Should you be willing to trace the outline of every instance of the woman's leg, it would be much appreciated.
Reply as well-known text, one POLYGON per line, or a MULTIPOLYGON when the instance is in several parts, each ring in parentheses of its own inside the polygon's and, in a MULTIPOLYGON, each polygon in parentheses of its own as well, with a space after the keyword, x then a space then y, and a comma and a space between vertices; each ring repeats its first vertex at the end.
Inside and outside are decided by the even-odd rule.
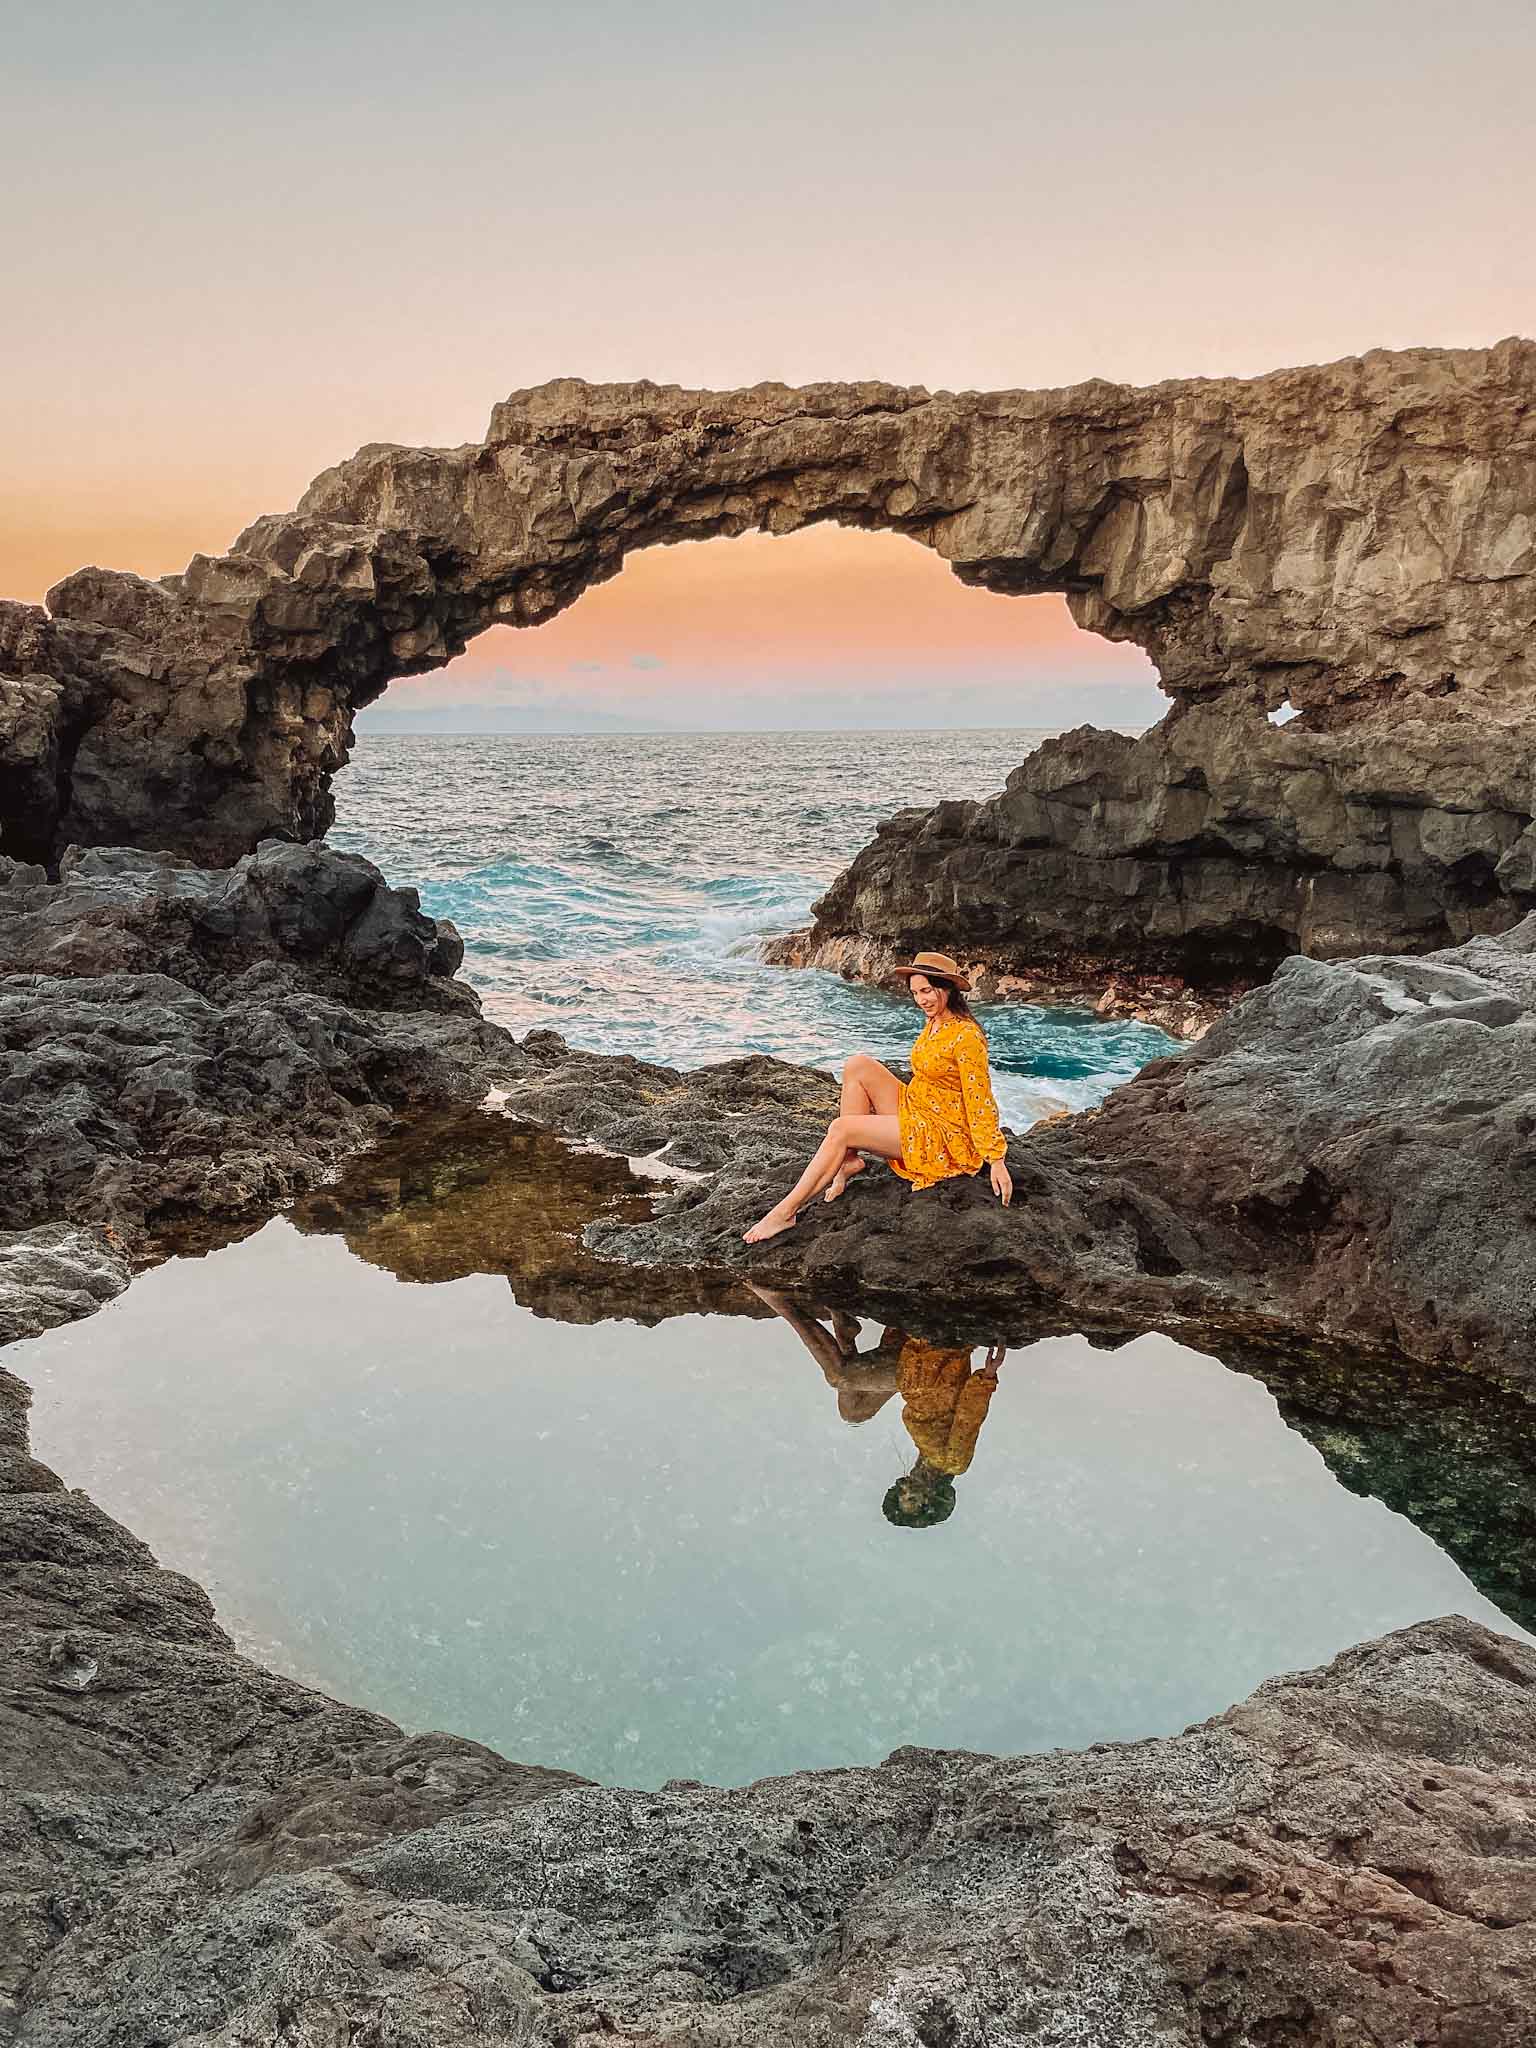
MULTIPOLYGON (((860 1053, 850 1057, 843 1069, 840 1114, 844 1116, 871 1115, 896 1116, 901 1086, 895 1076, 872 1056, 860 1053)), ((864 1162, 856 1151, 849 1150, 826 1190, 824 1199, 831 1203, 842 1195, 850 1178, 863 1170, 864 1162)))
POLYGON ((803 1310, 785 1293, 763 1288, 748 1280, 746 1286, 791 1327, 816 1359, 829 1385, 839 1387, 847 1361, 844 1349, 834 1333, 827 1330, 823 1323, 803 1310))
POLYGON ((901 1142, 898 1119, 894 1116, 869 1115, 838 1116, 828 1128, 827 1135, 790 1193, 770 1209, 744 1236, 746 1243, 764 1242, 794 1224, 801 1206, 835 1177, 849 1151, 868 1150, 887 1158, 900 1158, 901 1142))
POLYGON ((840 1113, 845 1116, 867 1115, 894 1116, 898 1110, 900 1082, 884 1065, 869 1055, 860 1053, 850 1057, 843 1068, 840 1113))

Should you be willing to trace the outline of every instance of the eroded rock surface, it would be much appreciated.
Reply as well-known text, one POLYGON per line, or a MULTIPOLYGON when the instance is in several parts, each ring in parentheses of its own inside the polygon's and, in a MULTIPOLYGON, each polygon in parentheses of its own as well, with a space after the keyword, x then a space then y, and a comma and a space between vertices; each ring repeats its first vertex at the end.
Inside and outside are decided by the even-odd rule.
POLYGON ((1150 1004, 1161 1022, 1169 1002, 1144 992, 1142 977, 1169 974, 1199 986, 1236 977, 1257 981, 1282 957, 1298 952, 1326 960, 1368 952, 1418 952, 1509 927, 1536 905, 1536 755, 1530 726, 1499 728, 1463 718, 1419 719, 1408 705, 1391 721, 1317 733, 1272 726, 1259 707, 1228 699, 1176 712, 1139 739, 1086 727, 1046 742, 1014 771, 1001 795, 904 811, 889 821, 815 906, 813 927, 769 946, 769 958, 875 977, 916 950, 935 945, 1048 997, 1076 988, 1096 998, 1117 971, 1124 990, 1114 1009, 1150 1004))
POLYGON ((390 890, 368 862, 314 848, 270 844, 227 871, 208 872, 123 848, 71 855, 57 884, 38 869, 0 862, 0 1272, 0 1340, 27 1333, 49 1315, 44 1297, 87 1309, 123 1282, 130 1250, 142 1250, 150 1222, 232 1213, 279 1200, 361 1145, 403 1106, 479 1100, 492 1081, 521 1066, 513 1042, 481 1018, 475 995, 452 977, 462 950, 453 931, 419 915, 413 892, 390 890))
POLYGON ((762 529, 781 534, 819 520, 898 531, 939 552, 964 581, 1006 594, 1064 591, 1079 624, 1148 649, 1168 690, 1183 701, 1236 691, 1272 707, 1287 698, 1318 726, 1460 709, 1497 722, 1528 718, 1536 698, 1536 343, 1511 339, 1492 349, 1388 352, 1246 380, 1185 380, 1137 390, 1096 381, 1057 391, 949 394, 877 384, 756 387, 726 394, 564 380, 513 395, 494 409, 485 441, 450 450, 371 446, 317 479, 294 512, 257 519, 226 554, 156 582, 92 567, 64 579, 42 607, 0 603, 1 851, 44 859, 69 842, 147 845, 229 862, 269 835, 307 841, 331 822, 330 778, 348 756, 352 714, 396 677, 442 666, 491 623, 538 624, 617 571, 633 547, 762 529))
MULTIPOLYGON (((1024 2037, 1101 2044, 1428 2042, 1518 2048, 1536 1995, 1536 1655, 1465 1620, 1434 1621, 1348 1652, 1325 1671, 1272 1681, 1227 1715, 1172 1739, 1010 1760, 905 1749, 876 1769, 798 1774, 733 1791, 680 1782, 655 1793, 597 1787, 443 1734, 414 1735, 264 1671, 234 1651, 203 1594, 30 1454, 21 1380, 0 1369, 0 2025, 24 2048, 325 2048, 502 2042, 985 2048, 1024 2037)), ((592 1248, 664 1264, 753 1271, 1011 1326, 1227 1327, 1263 1359, 1300 1330, 1406 1337, 1419 1354, 1511 1379, 1530 1352, 1536 924, 1423 961, 1290 962, 1188 1056, 1158 1065, 1094 1112, 1013 1141, 1020 1202, 1006 1214, 969 1182, 916 1195, 876 1172, 761 1254, 738 1236, 834 1107, 829 1078, 760 1058, 692 1075, 495 1032, 449 976, 454 943, 363 863, 309 848, 272 847, 225 874, 106 852, 67 862, 63 881, 8 866, 0 891, 0 1116, 9 1160, 0 1279, 9 1336, 88 1312, 122 1285, 149 1223, 284 1195, 357 1146, 393 1109, 475 1099, 494 1078, 517 1116, 706 1173, 648 1215, 627 1173, 592 1248)), ((1274 1380, 1338 1465, 1434 1525, 1504 1589, 1528 1582, 1517 1542, 1497 1557, 1507 1490, 1523 1485, 1528 1432, 1515 1429, 1489 1505, 1429 1433, 1403 1443, 1375 1416, 1326 1367, 1274 1380)), ((485 1150, 429 1151, 420 1203, 404 1137, 303 1206, 310 1227, 344 1229, 395 1270, 458 1270, 467 1245, 524 1213, 485 1177, 485 1150)), ((554 1298, 585 1267, 561 1205, 506 1268, 554 1298)))

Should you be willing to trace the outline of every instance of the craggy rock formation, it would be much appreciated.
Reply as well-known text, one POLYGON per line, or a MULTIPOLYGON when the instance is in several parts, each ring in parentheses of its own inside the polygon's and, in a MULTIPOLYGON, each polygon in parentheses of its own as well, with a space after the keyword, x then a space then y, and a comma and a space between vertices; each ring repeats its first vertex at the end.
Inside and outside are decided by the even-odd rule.
POLYGON ((231 861, 267 835, 308 840, 331 822, 330 778, 347 757, 353 713, 396 676, 440 667, 491 623, 537 624, 619 569, 631 548, 761 528, 780 534, 818 520, 895 530, 937 550, 966 582, 1008 594, 1063 591, 1082 626, 1145 647, 1181 702, 1235 692, 1273 707, 1288 697, 1316 728, 1465 709, 1494 722, 1526 717, 1536 696, 1536 343, 1511 339, 1489 350, 1389 352, 1256 378, 960 395, 866 383, 712 393, 567 380, 513 395, 495 408, 485 442, 441 451, 372 445, 315 481, 295 512, 257 519, 228 553, 156 582, 92 567, 63 580, 42 607, 0 604, 0 851, 47 859, 69 842, 164 847, 211 861, 231 861))
MULTIPOLYGON (((1349 2040, 1518 2048, 1536 1995, 1536 1654, 1461 1619, 1426 1623, 1357 1649, 1173 1739, 1009 1759, 903 1749, 878 1769, 804 1773, 729 1792, 680 1781, 652 1794, 599 1787, 329 1701, 238 1656, 200 1593, 29 1453, 22 1382, 0 1368, 0 2029, 24 2048, 370 2044, 685 2042, 700 2048, 978 2048, 1025 2036, 1114 2047, 1349 2040)), ((1519 1504, 1530 1436, 1517 1400, 1474 1409, 1497 1460, 1484 1497, 1430 1434, 1392 1436, 1390 1369, 1378 1361, 1379 1414, 1308 1331, 1404 1336, 1419 1353, 1513 1380, 1531 1356, 1529 1261, 1536 1123, 1536 922, 1427 961, 1289 962, 1196 1050, 1122 1088, 1103 1109, 1014 1141, 1020 1204, 1005 1213, 970 1183, 915 1197, 878 1172, 752 1256, 736 1234, 834 1103, 828 1078, 759 1058, 691 1076, 494 1031, 450 977, 454 942, 359 860, 277 845, 218 875, 122 852, 72 858, 60 883, 9 868, 0 892, 0 1140, 14 1169, 0 1190, 0 1327, 8 1336, 87 1312, 120 1286, 151 1225, 269 1203, 351 1150, 397 1106, 473 1100, 494 1078, 517 1116, 707 1172, 651 1218, 616 1165, 589 1246, 835 1285, 1031 1332, 1072 1322, 1184 1328, 1263 1370, 1337 1465, 1409 1510, 1513 1599, 1528 1589, 1519 1504)), ((396 1270, 454 1268, 533 1210, 497 1176, 508 1152, 549 1145, 487 1118, 497 1142, 416 1156, 403 1136, 302 1205, 311 1227, 342 1228, 396 1270)), ((567 1200, 507 1264, 555 1298, 588 1258, 569 1243, 585 1204, 567 1200)))
POLYGON ((893 817, 815 906, 813 928, 770 945, 769 958, 878 978, 897 959, 934 944, 1005 977, 1007 993, 1101 995, 1107 971, 1120 974, 1107 1008, 1149 1007, 1155 1021, 1180 1027, 1165 995, 1147 994, 1143 977, 1170 974, 1198 986, 1235 976, 1256 979, 1291 952, 1326 959, 1366 952, 1417 952, 1509 926, 1536 905, 1536 755, 1529 728, 1414 715, 1411 702, 1390 722, 1313 734, 1271 725, 1259 707, 1227 699, 1179 710, 1139 739, 1086 727, 1046 742, 1010 775, 1005 792, 980 802, 948 802, 893 817))
POLYGON ((0 1838, 5 1844, 0 2024, 24 2048, 373 2043, 442 2048, 481 2039, 565 2048, 598 2041, 776 2048, 1090 2040, 1102 2048, 1237 2042, 1456 2042, 1460 2048, 1518 2048, 1536 1998, 1536 1653, 1459 1618, 1426 1623, 1347 1652, 1325 1670, 1271 1681, 1228 1713, 1171 1739, 1006 1759, 904 1748, 878 1768, 802 1773, 731 1791, 678 1781, 655 1793, 597 1787, 441 1734, 406 1737, 391 1723, 266 1673, 233 1651, 200 1591, 27 1454, 21 1383, 0 1371, 0 1838))
MULTIPOLYGON (((1151 1065, 1093 1112, 1039 1126, 1011 1146, 1018 1200, 1004 1212, 980 1182, 953 1182, 915 1197, 879 1167, 768 1246, 747 1250, 739 1234, 785 1185, 836 1108, 830 1077, 756 1056, 686 1075, 638 1060, 579 1053, 550 1032, 515 1041, 480 1017, 474 995, 447 975, 457 944, 358 858, 270 844, 229 872, 205 873, 141 855, 99 850, 69 862, 61 884, 21 869, 0 885, 0 1147, 13 1164, 0 1190, 0 1309, 7 1334, 41 1326, 35 1291, 90 1307, 122 1270, 105 1228, 138 1254, 187 1219, 248 1219, 301 1189, 379 1132, 393 1112, 473 1104, 496 1086, 518 1122, 700 1175, 642 1205, 631 1186, 549 1216, 549 1256, 531 1235, 507 1271, 554 1300, 584 1262, 566 1240, 580 1223, 599 1254, 641 1265, 735 1271, 820 1294, 842 1293, 915 1321, 970 1319, 987 1339, 1055 1316, 1060 1327, 1163 1328, 1188 1334, 1372 1349, 1529 1387, 1536 1340, 1531 1254, 1536 1206, 1536 922, 1422 959, 1372 956, 1351 965, 1292 959, 1183 1056, 1151 1065)), ((529 1193, 469 1159, 453 1197, 468 1233, 529 1193)), ((406 1163, 361 1234, 406 1257, 414 1229, 406 1163)), ((319 1227, 359 1229, 344 1204, 316 1197, 319 1227)), ((429 1257, 465 1255, 439 1241, 429 1257)))
POLYGON ((855 1296, 876 1312, 963 1321, 979 1342, 1054 1313, 1064 1327, 1162 1328, 1221 1351, 1221 1336, 1304 1348, 1321 1341, 1456 1366, 1527 1389, 1536 1388, 1536 1290, 1531 1281, 1536 1219, 1536 916, 1501 938, 1480 937, 1424 959, 1372 956, 1349 965, 1291 958, 1192 1049, 1147 1067, 1095 1110, 1039 1127, 1010 1144, 1015 1206, 1003 1211, 981 1179, 953 1181, 916 1197, 880 1167, 863 1174, 838 1205, 811 1204, 794 1230, 753 1249, 739 1235, 788 1184, 836 1106, 833 1086, 770 1061, 742 1062, 690 1076, 563 1053, 543 1081, 532 1072, 513 1097, 522 1115, 633 1153, 670 1127, 687 1134, 685 1162, 722 1169, 662 1203, 649 1223, 593 1225, 588 1241, 617 1257, 737 1265, 776 1286, 855 1296))
POLYGON ((393 1112, 410 1105, 474 1101, 519 1059, 507 1035, 482 1021, 474 994, 451 977, 462 952, 453 930, 420 916, 413 892, 392 890, 365 860, 272 843, 227 871, 209 873, 120 848, 70 856, 56 885, 40 870, 0 861, 0 1261, 0 1341, 45 1325, 55 1300, 83 1313, 125 1282, 129 1249, 143 1250, 150 1224, 274 1203, 374 1136, 393 1112))

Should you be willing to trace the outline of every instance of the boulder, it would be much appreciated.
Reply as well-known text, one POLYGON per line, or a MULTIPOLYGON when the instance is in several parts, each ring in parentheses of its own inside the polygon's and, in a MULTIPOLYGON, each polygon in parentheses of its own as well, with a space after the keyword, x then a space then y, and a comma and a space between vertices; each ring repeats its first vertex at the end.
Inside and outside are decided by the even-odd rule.
MULTIPOLYGON (((63 1223, 107 1226, 141 1250, 149 1218, 227 1217, 275 1202, 366 1142, 402 1106, 473 1102, 523 1064, 511 1039, 481 1018, 474 993, 452 978, 462 951, 453 928, 422 916, 414 892, 390 889, 369 862, 317 848, 269 842, 228 870, 201 871, 174 857, 123 849, 71 850, 55 883, 41 869, 7 861, 0 870, 0 1149, 9 1165, 0 1183, 0 1230, 63 1223)), ((9 1311, 0 1285, 0 1330, 33 1327, 15 1280, 9 1311)))

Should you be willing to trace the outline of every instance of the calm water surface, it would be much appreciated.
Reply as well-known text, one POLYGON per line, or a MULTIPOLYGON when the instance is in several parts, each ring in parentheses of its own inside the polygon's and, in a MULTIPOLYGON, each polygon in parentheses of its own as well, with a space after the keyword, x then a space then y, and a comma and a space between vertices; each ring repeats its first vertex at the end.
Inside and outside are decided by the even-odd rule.
MULTIPOLYGON (((340 814, 329 842, 372 858, 393 881, 418 885, 427 913, 453 919, 467 940, 465 969, 493 1016, 513 1030, 552 1026, 581 1048, 628 1053, 687 1067, 755 1051, 835 1070, 854 1048, 901 1058, 915 1035, 910 1002, 830 975, 769 968, 757 956, 761 937, 806 923, 812 902, 890 815, 906 806, 993 793, 1046 734, 1020 730, 997 732, 604 736, 364 736, 336 787, 340 814)), ((1001 1110, 1017 1126, 1061 1105, 1086 1107, 1172 1043, 1149 1027, 1028 1006, 993 1006, 986 1013, 1001 1110)))
MULTIPOLYGON (((405 1282, 385 1265, 430 1277, 474 1264, 441 1238, 429 1191, 404 1201, 399 1176, 376 1172, 371 1194, 338 1223, 317 1197, 302 1232, 282 1218, 228 1249, 165 1264, 97 1316, 4 1353, 34 1388, 37 1452, 212 1592, 224 1622, 264 1661, 415 1727, 449 1727, 517 1757, 641 1786, 679 1775, 731 1783, 790 1768, 874 1761, 902 1742, 1013 1751, 1172 1731, 1228 1705, 1272 1672, 1314 1665, 1359 1639, 1447 1610, 1510 1626, 1413 1524, 1342 1488, 1259 1383, 1156 1335, 1106 1353, 1070 1337, 1008 1353, 946 1521, 927 1529, 892 1526, 882 1504, 918 1456, 895 1383, 900 1342, 835 1373, 776 1315, 681 1314, 662 1322, 560 1323, 520 1306, 502 1272, 405 1282)), ((512 1247, 503 1266, 527 1298, 604 1312, 549 1237, 512 1247)))

